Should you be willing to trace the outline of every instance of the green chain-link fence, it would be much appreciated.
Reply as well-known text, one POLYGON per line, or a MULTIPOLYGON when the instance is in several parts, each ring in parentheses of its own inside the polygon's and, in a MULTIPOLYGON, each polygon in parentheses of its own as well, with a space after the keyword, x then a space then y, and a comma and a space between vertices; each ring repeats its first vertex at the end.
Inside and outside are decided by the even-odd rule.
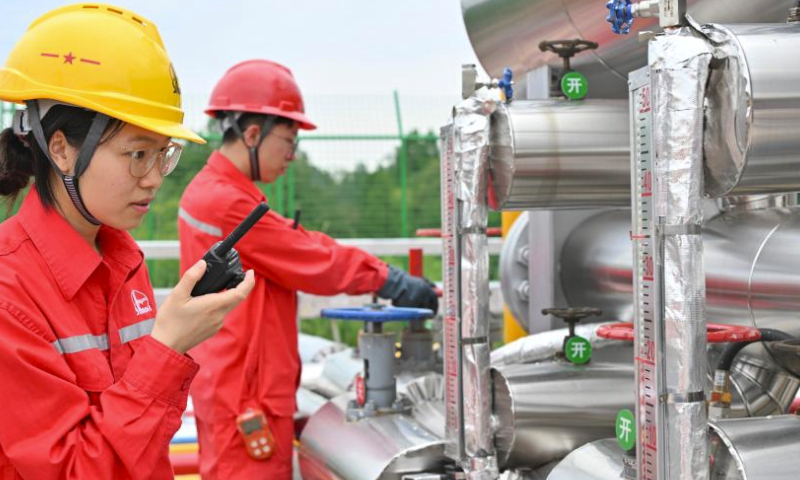
MULTIPOLYGON (((310 228, 321 230, 337 237, 410 237, 419 228, 437 228, 439 224, 438 126, 445 120, 454 99, 439 97, 411 97, 404 100, 395 92, 384 96, 311 96, 307 98, 308 114, 320 125, 318 130, 301 133, 298 157, 285 176, 272 185, 262 186, 274 210, 291 218, 298 208, 302 213, 302 223, 310 228)), ((209 142, 207 146, 187 145, 179 167, 165 183, 144 223, 133 235, 140 239, 176 239, 177 202, 184 187, 203 165, 208 155, 219 143, 221 134, 209 124, 200 124, 209 142)), ((0 126, 9 127, 16 105, 0 102, 0 126)), ((0 219, 4 219, 6 214, 3 208, 0 219)))
MULTIPOLYGON (((386 238, 413 237, 418 228, 438 228, 440 224, 440 198, 438 129, 446 120, 457 98, 426 96, 402 96, 396 92, 386 95, 360 96, 327 95, 306 97, 307 113, 319 127, 316 131, 301 131, 298 155, 286 175, 274 184, 262 186, 274 210, 291 218, 297 208, 301 210, 301 223, 309 229, 319 230, 338 238, 386 238)), ((220 132, 201 115, 203 96, 187 97, 187 121, 210 141, 207 145, 187 144, 179 166, 164 184, 142 225, 131 233, 139 240, 171 240, 177 238, 177 210, 181 193, 220 142, 220 132)), ((0 102, 0 125, 9 127, 16 105, 0 102)), ((6 218, 6 208, 0 208, 0 221, 6 218)), ((499 224, 498 218, 492 217, 492 225, 499 224)))
MULTIPOLYGON (((316 131, 301 131, 297 157, 284 177, 273 184, 261 186, 274 210, 291 218, 297 208, 301 210, 301 223, 309 229, 322 231, 336 238, 386 238, 413 237, 419 228, 440 228, 440 196, 438 131, 458 98, 416 96, 404 97, 395 93, 381 96, 307 96, 307 114, 320 126, 316 131)), ((187 98, 188 122, 208 140, 208 145, 186 144, 179 166, 165 181, 142 225, 131 233, 139 240, 177 240, 177 212, 180 195, 221 140, 221 133, 201 115, 203 98, 187 98)), ((178 260, 148 260, 148 265, 154 287, 171 287, 178 281, 178 260)), ((437 257, 426 257, 424 274, 433 280, 441 279, 441 260, 437 257)), ((304 322, 304 331, 329 337, 330 322, 320 320, 304 322)), ((9 127, 16 106, 0 102, 0 128, 9 127)), ((406 257, 400 256, 383 259, 400 267, 406 267, 406 257)), ((499 215, 491 215, 491 226, 499 226, 499 215)), ((355 338, 355 330, 343 333, 349 341, 355 338)), ((0 222, 7 217, 7 208, 0 208, 0 222)), ((496 258, 492 258, 492 277, 496 278, 496 258)), ((11 207, 12 215, 19 205, 11 207)))

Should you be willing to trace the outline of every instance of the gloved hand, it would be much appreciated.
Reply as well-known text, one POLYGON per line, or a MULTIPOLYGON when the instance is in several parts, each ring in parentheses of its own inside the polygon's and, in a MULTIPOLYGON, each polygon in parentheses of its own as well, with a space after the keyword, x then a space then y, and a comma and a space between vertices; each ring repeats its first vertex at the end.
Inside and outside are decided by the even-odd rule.
POLYGON ((398 307, 426 308, 432 310, 435 315, 438 309, 438 298, 434 289, 435 285, 427 279, 411 276, 407 272, 389 265, 389 273, 387 279, 377 294, 382 298, 392 300, 392 305, 398 307))

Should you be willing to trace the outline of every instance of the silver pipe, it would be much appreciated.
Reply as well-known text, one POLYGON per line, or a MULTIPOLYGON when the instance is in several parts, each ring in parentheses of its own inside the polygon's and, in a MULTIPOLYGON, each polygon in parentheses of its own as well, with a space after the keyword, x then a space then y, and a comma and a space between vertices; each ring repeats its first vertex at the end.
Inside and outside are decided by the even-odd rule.
POLYGON ((317 336, 300 333, 298 336, 298 348, 301 361, 302 364, 317 363, 322 361, 331 355, 346 349, 346 345, 339 343, 317 336))
MULTIPOLYGON (((491 365, 496 368, 507 365, 544 362, 553 360, 563 349, 563 340, 569 333, 568 329, 558 329, 524 337, 496 349, 491 354, 491 365)), ((593 361, 623 363, 632 361, 632 355, 630 345, 623 342, 601 338, 597 334, 597 330, 605 323, 595 323, 584 325, 576 325, 575 334, 590 341, 593 352, 592 357, 593 361)))
POLYGON ((613 438, 606 438, 589 443, 573 451, 567 456, 555 467, 546 480, 618 480, 622 478, 632 478, 623 476, 625 469, 623 462, 624 453, 619 446, 617 440, 613 438))
MULTIPOLYGON (((707 432, 707 414, 704 400, 706 337, 706 297, 702 239, 700 228, 703 222, 702 202, 704 189, 703 158, 704 99, 712 55, 710 45, 692 28, 682 28, 654 38, 649 45, 653 142, 645 147, 653 151, 653 176, 652 203, 646 206, 650 239, 633 242, 637 260, 644 255, 638 250, 650 241, 654 246, 651 259, 655 267, 649 293, 641 281, 634 281, 635 312, 643 312, 649 308, 655 310, 652 325, 646 327, 644 314, 635 316, 637 338, 641 339, 647 329, 654 333, 655 350, 649 360, 655 362, 657 374, 649 386, 637 377, 637 432, 645 431, 645 392, 652 387, 650 401, 660 402, 665 396, 676 400, 665 401, 651 418, 657 437, 650 440, 657 448, 657 477, 679 480, 702 480, 708 478, 707 432)), ((647 439, 639 435, 637 456, 639 463, 647 460, 647 439)), ((632 169, 638 169, 640 156, 633 156, 632 169)), ((646 349, 637 339, 637 352, 646 349)), ((634 203, 639 203, 637 187, 634 203)))
MULTIPOLYGON (((614 435, 616 415, 623 408, 632 409, 635 402, 635 388, 632 343, 606 341, 593 355, 592 364, 581 367, 537 355, 525 359, 539 363, 493 365, 493 375, 495 414, 498 420, 496 442, 500 464, 505 468, 534 468, 562 458, 584 443, 614 435)), ((753 345, 737 357, 731 372, 731 382, 734 398, 728 416, 766 416, 786 413, 800 386, 800 380, 785 373, 766 356, 760 356, 753 345)), ((546 352, 550 350, 552 332, 526 337, 529 352, 546 352)), ((711 375, 714 365, 700 361, 706 391, 711 391, 711 375)), ((714 355, 709 355, 709 361, 715 363, 714 355)), ((565 332, 560 331, 561 341, 565 332)))
MULTIPOLYGON (((743 419, 728 419, 711 423, 711 447, 713 452, 711 470, 712 477, 728 480, 795 480, 800 470, 800 458, 797 454, 797 446, 800 442, 800 418, 794 414, 774 417, 743 419)), ((588 444, 574 451, 554 468, 547 480, 618 480, 624 477, 623 453, 614 439, 602 439, 588 444)))
POLYGON ((489 298, 488 255, 486 230, 488 222, 488 205, 487 201, 490 116, 495 110, 498 102, 494 93, 483 87, 454 108, 451 124, 442 129, 443 235, 446 255, 444 274, 445 355, 447 446, 447 455, 458 461, 470 480, 492 480, 499 475, 495 453, 491 423, 491 397, 489 373, 490 349, 488 302, 489 298))
POLYGON ((786 208, 793 207, 798 205, 797 200, 798 195, 794 193, 782 195, 754 195, 723 197, 718 199, 718 205, 721 211, 726 212, 763 210, 763 209, 786 208))
MULTIPOLYGON (((707 222, 703 228, 704 240, 708 322, 778 329, 797 336, 800 332, 800 259, 795 247, 800 241, 800 208, 731 212, 718 215, 707 222)), ((629 212, 622 210, 601 213, 587 220, 572 232, 565 243, 560 263, 561 281, 569 305, 591 305, 605 312, 598 320, 615 321, 632 321, 632 298, 629 212)))
POLYGON ((490 357, 488 298, 489 268, 486 228, 488 224, 488 207, 487 200, 490 115, 496 107, 496 103, 486 90, 481 90, 456 107, 455 126, 456 130, 457 194, 459 209, 458 229, 461 243, 459 264, 460 268, 461 332, 460 346, 462 354, 463 414, 464 449, 466 456, 463 466, 469 480, 492 480, 499 475, 495 454, 491 424, 491 397, 489 371, 490 357))
POLYGON ((708 83, 714 87, 708 89, 704 147, 706 174, 706 192, 711 196, 780 193, 800 190, 800 138, 797 134, 800 128, 800 70, 787 58, 797 58, 796 52, 800 50, 800 26, 783 24, 774 25, 704 25, 703 31, 714 47, 715 65, 708 83))
POLYGON ((733 398, 730 417, 745 416, 754 417, 787 414, 800 389, 800 379, 785 370, 768 354, 762 344, 749 346, 738 355, 731 369, 731 386, 733 398))
POLYGON ((800 416, 792 415, 785 415, 776 417, 723 420, 711 423, 711 442, 715 460, 712 472, 715 478, 724 478, 728 480, 792 480, 797 478, 800 471, 800 455, 797 454, 800 443, 800 416))
MULTIPOLYGON (((590 87, 589 94, 591 98, 627 98, 627 74, 647 64, 647 43, 638 41, 638 31, 658 29, 657 19, 637 18, 629 35, 613 35, 608 24, 604 21, 608 12, 603 1, 571 0, 461 0, 464 23, 473 48, 483 67, 493 77, 500 78, 504 68, 509 67, 519 79, 526 72, 545 65, 560 68, 561 59, 552 54, 540 52, 538 46, 541 41, 579 38, 596 42, 600 45, 596 51, 583 53, 573 58, 572 67, 587 76, 590 87)), ((688 0, 688 13, 701 23, 784 23, 790 8, 795 4, 795 0, 688 0)), ((524 96, 524 82, 518 82, 518 97, 524 96)))
POLYGON ((332 398, 351 390, 357 376, 363 373, 363 360, 355 355, 353 349, 347 349, 329 356, 320 362, 304 364, 301 376, 301 387, 319 394, 327 398, 332 398))
POLYGON ((563 457, 576 448, 590 441, 614 435, 614 425, 617 414, 623 408, 632 409, 634 404, 634 370, 632 359, 625 364, 593 363, 582 366, 561 362, 500 366, 493 369, 496 413, 499 425, 496 440, 500 462, 507 468, 524 467, 535 468, 563 457))
POLYGON ((509 105, 501 105, 492 116, 491 178, 494 196, 489 196, 493 209, 513 210, 537 208, 549 209, 564 208, 593 208, 615 206, 626 206, 630 205, 629 138, 628 106, 626 101, 583 101, 540 100, 536 101, 516 101, 509 105))
MULTIPOLYGON (((434 427, 439 434, 432 433, 413 416, 401 414, 377 415, 354 421, 347 421, 347 404, 354 398, 354 394, 345 394, 328 402, 311 417, 303 431, 299 452, 300 471, 304 480, 329 480, 333 478, 348 480, 400 480, 407 474, 432 472, 444 474, 444 465, 452 463, 444 453, 445 440, 440 436, 443 426, 434 427)), ((416 410, 443 411, 441 376, 438 381, 425 376, 405 384, 398 379, 398 394, 416 410)), ((440 412, 437 421, 444 422, 440 412)))

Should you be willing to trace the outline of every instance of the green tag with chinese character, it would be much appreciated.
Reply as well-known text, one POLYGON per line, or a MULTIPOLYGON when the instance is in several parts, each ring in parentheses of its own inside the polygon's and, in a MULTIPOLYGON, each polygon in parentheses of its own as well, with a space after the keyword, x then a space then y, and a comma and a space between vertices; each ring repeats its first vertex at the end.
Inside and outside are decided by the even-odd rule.
POLYGON ((588 363, 590 361, 592 353, 592 347, 590 342, 582 337, 576 336, 569 339, 566 343, 564 353, 568 361, 580 365, 588 363))
POLYGON ((584 98, 588 92, 588 81, 584 75, 575 71, 571 71, 563 76, 561 82, 561 89, 566 97, 572 100, 578 100, 584 98))

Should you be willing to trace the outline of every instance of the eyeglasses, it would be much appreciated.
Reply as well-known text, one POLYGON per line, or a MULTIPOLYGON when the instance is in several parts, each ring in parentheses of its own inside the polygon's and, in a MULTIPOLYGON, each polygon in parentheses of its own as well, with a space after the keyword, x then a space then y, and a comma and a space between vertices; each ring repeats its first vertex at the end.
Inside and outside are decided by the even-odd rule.
POLYGON ((293 139, 289 138, 274 133, 270 133, 266 136, 273 136, 279 138, 285 142, 290 145, 292 155, 294 155, 298 148, 300 140, 298 136, 293 139))
POLYGON ((152 149, 128 147, 124 147, 125 155, 130 158, 129 171, 134 178, 144 178, 152 169, 157 162, 162 176, 167 176, 174 170, 178 163, 182 152, 182 146, 175 142, 170 142, 167 146, 161 149, 152 149))

